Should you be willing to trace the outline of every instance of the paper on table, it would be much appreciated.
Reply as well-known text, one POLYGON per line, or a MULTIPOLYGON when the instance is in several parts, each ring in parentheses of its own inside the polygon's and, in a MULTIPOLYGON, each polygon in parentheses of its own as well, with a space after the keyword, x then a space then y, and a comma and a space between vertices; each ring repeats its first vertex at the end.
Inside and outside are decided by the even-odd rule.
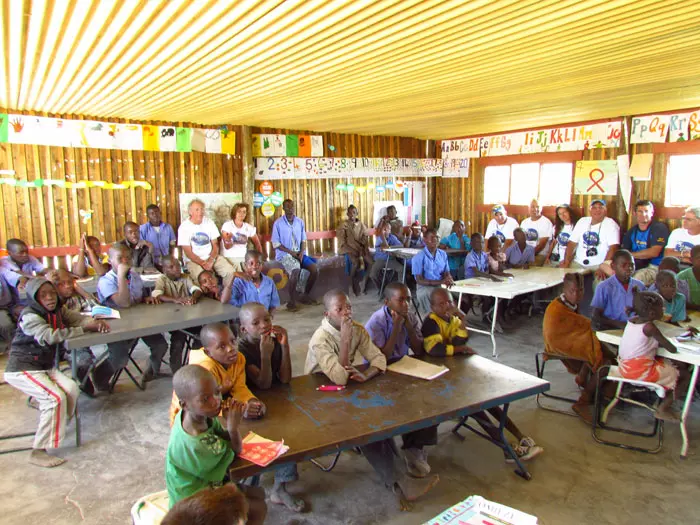
POLYGON ((163 274, 159 273, 144 273, 140 275, 142 281, 155 281, 163 274))
POLYGON ((398 361, 388 366, 388 370, 398 373, 427 380, 432 380, 444 374, 450 370, 442 365, 435 365, 409 356, 405 356, 398 361))
POLYGON ((121 317, 119 311, 105 306, 96 305, 92 307, 90 314, 94 319, 120 319, 121 317))
POLYGON ((243 438, 243 446, 240 457, 260 466, 266 466, 280 456, 288 451, 289 447, 285 445, 283 440, 278 442, 273 441, 258 435, 251 431, 243 438))

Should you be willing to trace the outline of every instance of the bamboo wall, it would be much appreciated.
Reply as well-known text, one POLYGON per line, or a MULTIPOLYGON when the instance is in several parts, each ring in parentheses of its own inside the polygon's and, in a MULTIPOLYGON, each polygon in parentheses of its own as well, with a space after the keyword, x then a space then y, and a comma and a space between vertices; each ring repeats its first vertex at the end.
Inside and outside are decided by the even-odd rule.
MULTIPOLYGON (((316 180, 294 180, 272 181, 275 191, 280 191, 284 197, 294 199, 296 206, 296 214, 305 220, 307 232, 334 230, 345 217, 346 208, 351 204, 357 206, 361 220, 370 227, 372 222, 374 202, 388 200, 402 200, 401 194, 389 190, 381 194, 373 190, 362 193, 335 190, 336 185, 346 179, 320 179, 316 180)), ((428 155, 426 155, 426 141, 413 138, 330 133, 321 133, 324 141, 324 157, 372 157, 435 158, 434 142, 428 141, 428 155), (336 149, 331 151, 329 145, 336 149)), ((271 233, 272 224, 282 213, 282 208, 278 207, 274 216, 265 218, 258 208, 255 213, 255 223, 259 233, 265 235, 271 233)), ((268 128, 253 128, 251 133, 306 134, 320 134, 317 132, 268 128)), ((386 183, 389 178, 355 178, 351 181, 357 186, 363 186, 373 181, 378 185, 386 183)), ((332 241, 325 241, 315 248, 326 251, 332 249, 332 241)), ((434 179, 429 179, 428 185, 429 196, 434 192, 434 179)), ((416 179, 406 178, 407 181, 414 180, 425 181, 425 178, 416 179)), ((256 180, 256 191, 260 182, 256 180)))
MULTIPOLYGON (((0 185, 0 196, 3 210, 0 214, 0 245, 4 246, 7 239, 14 237, 23 239, 31 246, 56 247, 77 245, 83 231, 96 236, 105 244, 122 238, 121 228, 126 221, 146 222, 146 206, 152 203, 159 204, 164 220, 176 227, 180 223, 178 194, 200 192, 238 192, 242 191, 241 135, 239 126, 229 126, 236 134, 236 155, 170 152, 131 151, 23 145, 0 143, 0 169, 16 170, 15 179, 31 181, 39 178, 63 179, 75 182, 86 180, 116 182, 127 180, 143 180, 151 183, 152 189, 132 188, 124 190, 80 189, 65 189, 56 187, 22 188, 0 185), (91 219, 84 225, 79 210, 94 210, 91 219)), ((186 123, 144 122, 128 121, 142 124, 199 127, 186 123)), ((79 115, 44 115, 69 119, 92 118, 79 115)))

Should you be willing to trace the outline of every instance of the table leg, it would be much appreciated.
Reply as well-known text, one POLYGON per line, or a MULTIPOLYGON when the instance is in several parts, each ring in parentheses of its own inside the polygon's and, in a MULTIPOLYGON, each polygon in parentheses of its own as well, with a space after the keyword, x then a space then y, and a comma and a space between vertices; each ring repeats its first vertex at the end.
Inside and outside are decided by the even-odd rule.
POLYGON ((408 260, 404 260, 403 263, 402 281, 401 281, 404 285, 406 282, 406 269, 408 260))
POLYGON ((490 333, 492 344, 493 349, 492 354, 493 357, 497 357, 497 348, 495 336, 495 332, 497 319, 499 298, 494 296, 495 303, 494 301, 494 306, 493 315, 490 333))
POLYGON ((460 310, 461 310, 462 295, 463 295, 462 292, 459 292, 457 305, 457 309, 460 310))
POLYGON ((379 292, 379 297, 382 298, 383 296, 383 291, 385 284, 385 280, 388 267, 388 263, 389 259, 392 255, 388 254, 385 264, 384 271, 382 276, 382 280, 379 292))
POLYGON ((686 460, 688 448, 688 437, 686 425, 686 421, 694 393, 698 375, 698 365, 693 365, 693 370, 682 412, 680 425, 682 437, 681 458, 686 460))
POLYGON ((72 379, 78 383, 80 384, 78 377, 77 351, 76 350, 78 349, 75 349, 71 350, 71 369, 72 379))

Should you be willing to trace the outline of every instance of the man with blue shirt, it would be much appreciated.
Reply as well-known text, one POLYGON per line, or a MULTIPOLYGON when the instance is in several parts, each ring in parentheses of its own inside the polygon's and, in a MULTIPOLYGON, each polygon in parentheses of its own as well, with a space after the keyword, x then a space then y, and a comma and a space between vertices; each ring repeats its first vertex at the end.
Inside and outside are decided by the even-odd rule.
MULTIPOLYGON (((131 270, 131 254, 127 247, 121 244, 114 243, 109 251, 109 259, 112 269, 99 279, 97 287, 97 293, 100 303, 111 308, 119 309, 128 308, 135 304, 143 302, 147 304, 159 304, 159 300, 152 297, 144 297, 143 283, 139 275, 131 270)), ((96 367, 96 377, 109 379, 113 374, 127 366, 130 352, 135 343, 135 339, 107 344, 108 358, 96 367)), ((151 352, 149 364, 144 371, 140 380, 141 387, 145 389, 145 383, 156 377, 159 373, 162 359, 168 350, 168 345, 161 333, 141 338, 144 343, 149 347, 151 352)), ((96 387, 100 390, 106 390, 108 385, 96 379, 96 387)))
POLYGON ((463 272, 463 266, 466 254, 471 248, 470 238, 465 233, 466 228, 464 221, 458 220, 454 222, 451 234, 447 237, 440 240, 440 246, 443 247, 448 255, 448 262, 451 274, 454 279, 461 279, 463 272))
POLYGON ((243 266, 244 272, 235 274, 232 282, 225 283, 220 299, 222 303, 227 303, 240 308, 246 303, 252 302, 262 304, 271 315, 280 304, 280 299, 274 281, 261 273, 262 267, 262 254, 254 249, 246 252, 243 266))
POLYGON ((285 199, 282 205, 284 214, 275 221, 273 225, 271 240, 275 253, 276 260, 280 262, 290 276, 288 286, 290 298, 286 308, 291 311, 298 311, 297 300, 303 304, 319 304, 308 296, 313 287, 318 275, 318 271, 315 259, 306 255, 305 250, 307 238, 304 221, 295 215, 295 205, 291 199, 285 199), (297 299, 297 284, 302 269, 307 270, 309 274, 303 295, 297 299))
POLYGON ((161 258, 171 254, 177 243, 177 238, 173 229, 170 225, 162 221, 161 209, 156 204, 149 204, 146 209, 148 220, 145 224, 140 225, 139 230, 141 239, 151 244, 153 248, 153 256, 155 264, 159 267, 161 258))
POLYGON ((455 284, 450 272, 448 262, 448 258, 446 252, 438 248, 438 239, 436 229, 427 229, 424 235, 424 240, 425 248, 412 258, 412 273, 417 283, 417 299, 419 312, 423 315, 427 315, 431 311, 430 300, 430 294, 434 288, 444 285, 448 288, 455 284))
POLYGON ((633 315, 632 311, 634 290, 643 291, 647 289, 642 282, 631 277, 635 269, 635 265, 632 253, 625 249, 616 251, 613 255, 611 266, 615 274, 611 277, 603 281, 596 287, 591 306, 593 310, 592 323, 595 330, 624 329, 628 321, 633 315))

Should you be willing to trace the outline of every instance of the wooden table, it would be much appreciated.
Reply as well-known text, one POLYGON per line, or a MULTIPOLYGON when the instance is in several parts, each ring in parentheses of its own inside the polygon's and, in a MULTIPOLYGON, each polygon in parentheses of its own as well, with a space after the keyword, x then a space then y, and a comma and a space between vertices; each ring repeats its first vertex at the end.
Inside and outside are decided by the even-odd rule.
POLYGON ((571 268, 564 269, 549 267, 533 267, 527 270, 521 269, 510 269, 506 271, 513 274, 514 278, 502 278, 502 282, 497 282, 484 278, 471 278, 458 281, 448 290, 458 294, 458 306, 460 308, 463 294, 493 297, 495 301, 492 321, 490 330, 484 330, 468 326, 468 330, 491 336, 493 358, 497 356, 497 346, 495 336, 499 299, 512 299, 517 296, 557 286, 563 283, 564 276, 568 273, 586 273, 588 270, 571 268))
MULTIPOLYGON (((692 372, 687 394, 683 407, 680 425, 682 437, 681 458, 686 458, 689 444, 686 423, 693 397, 700 367, 700 344, 691 342, 680 342, 675 338, 688 330, 667 323, 657 322, 657 325, 665 336, 670 339, 677 348, 677 353, 672 353, 662 348, 657 348, 657 355, 676 361, 686 363, 692 367, 692 372)), ((599 331, 595 333, 599 340, 619 347, 623 330, 617 330, 599 331)), ((700 327, 700 312, 691 312, 691 321, 683 324, 700 327)))
MULTIPOLYGON (((352 383, 344 392, 316 392, 316 387, 330 382, 324 375, 308 375, 295 378, 289 384, 258 393, 259 398, 267 404, 267 414, 263 419, 256 421, 244 420, 241 430, 242 436, 252 431, 268 439, 283 440, 291 449, 265 469, 239 458, 235 461, 231 470, 232 478, 241 479, 291 463, 295 463, 338 452, 437 424, 456 417, 461 417, 497 406, 503 406, 504 420, 510 403, 549 390, 549 383, 536 377, 478 356, 456 356, 442 359, 430 358, 425 360, 436 363, 444 363, 451 371, 432 381, 426 381, 390 372, 362 384, 352 383)), ((518 460, 516 472, 527 479, 531 476, 518 460)))

